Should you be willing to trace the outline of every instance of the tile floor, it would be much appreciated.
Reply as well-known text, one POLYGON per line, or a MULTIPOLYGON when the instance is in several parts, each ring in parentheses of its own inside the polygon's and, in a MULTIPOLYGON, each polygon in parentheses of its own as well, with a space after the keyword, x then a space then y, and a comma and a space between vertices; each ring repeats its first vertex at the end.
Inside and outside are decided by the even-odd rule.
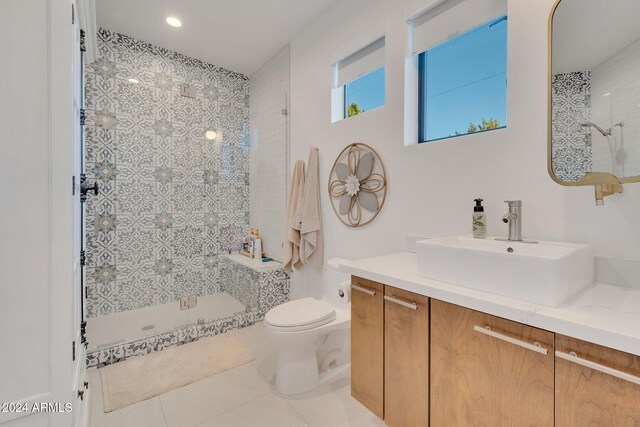
POLYGON ((309 426, 315 427, 384 426, 382 422, 350 396, 348 373, 337 377, 330 382, 308 393, 286 397, 277 392, 274 385, 276 353, 265 335, 262 323, 230 332, 256 356, 253 362, 133 405, 107 414, 103 412, 102 392, 99 371, 93 368, 89 373, 91 388, 90 427, 204 427, 208 426, 223 427, 231 426, 246 427, 286 427, 309 426))

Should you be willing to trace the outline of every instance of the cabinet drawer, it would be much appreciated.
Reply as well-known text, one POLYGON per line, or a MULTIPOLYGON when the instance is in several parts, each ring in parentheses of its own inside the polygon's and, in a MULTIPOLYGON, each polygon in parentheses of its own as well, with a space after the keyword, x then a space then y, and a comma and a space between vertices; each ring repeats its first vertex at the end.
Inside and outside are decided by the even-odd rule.
POLYGON ((352 277, 351 308, 352 317, 351 322, 351 392, 352 396, 380 418, 384 418, 384 293, 384 285, 376 282, 357 277, 352 277))
POLYGON ((640 426, 640 357, 557 334, 556 341, 556 427, 588 426, 640 426))
POLYGON ((391 427, 428 426, 429 392, 429 298, 389 286, 385 286, 385 401, 385 423, 391 427))
POLYGON ((440 301, 431 300, 431 427, 479 425, 496 427, 503 426, 554 426, 554 334, 549 332, 440 301))

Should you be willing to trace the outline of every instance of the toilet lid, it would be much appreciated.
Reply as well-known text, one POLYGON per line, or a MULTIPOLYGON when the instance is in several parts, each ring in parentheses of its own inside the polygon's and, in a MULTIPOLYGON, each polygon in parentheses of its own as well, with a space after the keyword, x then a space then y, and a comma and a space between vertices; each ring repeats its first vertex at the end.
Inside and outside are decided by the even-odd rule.
POLYGON ((312 298, 304 298, 285 303, 270 310, 265 317, 265 322, 272 326, 282 328, 295 328, 296 330, 307 329, 326 324, 332 321, 336 318, 336 313, 334 308, 329 304, 323 301, 312 298))

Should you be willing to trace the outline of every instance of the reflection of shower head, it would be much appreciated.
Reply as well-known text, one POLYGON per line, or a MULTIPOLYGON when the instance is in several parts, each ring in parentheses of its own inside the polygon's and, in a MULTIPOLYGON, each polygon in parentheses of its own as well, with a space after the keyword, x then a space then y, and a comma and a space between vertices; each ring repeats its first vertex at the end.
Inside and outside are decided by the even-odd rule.
POLYGON ((585 127, 592 127, 598 130, 602 135, 606 137, 611 135, 611 131, 610 129, 606 131, 594 123, 592 122, 584 122, 580 123, 580 126, 585 127))

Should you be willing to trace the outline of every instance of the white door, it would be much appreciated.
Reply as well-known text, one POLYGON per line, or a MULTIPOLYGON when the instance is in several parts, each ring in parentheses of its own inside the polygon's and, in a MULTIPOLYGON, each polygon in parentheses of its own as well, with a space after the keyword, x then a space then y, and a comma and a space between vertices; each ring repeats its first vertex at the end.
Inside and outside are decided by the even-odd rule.
POLYGON ((0 381, 0 403, 13 404, 0 413, 0 426, 5 427, 70 427, 76 412, 67 412, 68 404, 73 402, 74 375, 73 346, 78 326, 74 317, 74 283, 73 206, 72 183, 76 116, 72 108, 74 101, 72 39, 72 0, 0 0, 0 15, 4 22, 0 29, 0 162, 0 381))
MULTIPOLYGON (((75 343, 74 378, 73 384, 74 412, 74 426, 78 427, 87 425, 88 414, 89 386, 86 373, 86 346, 84 314, 84 210, 83 200, 87 185, 84 181, 83 166, 83 151, 84 131, 83 127, 84 87, 84 70, 83 57, 81 49, 81 35, 77 16, 72 19, 72 46, 73 94, 72 105, 74 121, 72 142, 73 150, 73 197, 72 231, 73 261, 72 298, 73 304, 72 325, 75 343)), ((74 15, 77 15, 76 2, 73 2, 74 15)))

